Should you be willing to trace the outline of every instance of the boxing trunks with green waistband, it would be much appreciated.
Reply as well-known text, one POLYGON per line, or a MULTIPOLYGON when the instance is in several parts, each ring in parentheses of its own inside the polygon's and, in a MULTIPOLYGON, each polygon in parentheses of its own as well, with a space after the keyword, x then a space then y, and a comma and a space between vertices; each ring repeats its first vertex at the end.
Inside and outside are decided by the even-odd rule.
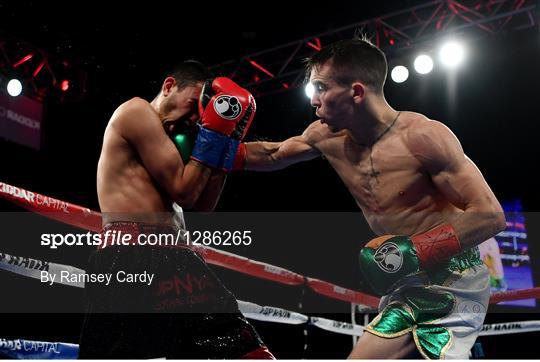
POLYGON ((479 249, 476 247, 465 251, 446 262, 431 270, 422 272, 404 280, 392 293, 381 298, 379 308, 380 312, 370 324, 366 327, 366 331, 384 338, 394 338, 411 332, 418 350, 423 357, 429 359, 468 359, 470 351, 482 327, 489 301, 490 293, 488 271, 480 258, 479 249))
MULTIPOLYGON (((233 359, 241 358, 274 359, 254 329, 240 312, 235 297, 222 283, 199 254, 183 243, 175 246, 162 246, 136 245, 108 246, 97 250, 90 257, 87 273, 111 275, 110 283, 86 283, 87 310, 81 334, 79 358, 123 358, 146 359, 150 358, 233 359), (131 275, 131 283, 125 280, 131 275)), ((129 222, 112 222, 103 227, 102 240, 106 233, 119 232, 131 235, 133 240, 138 240, 140 235, 178 235, 178 227, 129 222)))

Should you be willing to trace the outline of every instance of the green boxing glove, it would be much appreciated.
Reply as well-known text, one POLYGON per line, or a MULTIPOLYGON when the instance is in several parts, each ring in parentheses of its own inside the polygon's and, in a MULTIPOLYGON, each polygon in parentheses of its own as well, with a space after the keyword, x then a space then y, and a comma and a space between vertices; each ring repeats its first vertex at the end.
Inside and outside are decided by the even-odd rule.
POLYGON ((454 229, 451 224, 444 224, 424 233, 410 237, 404 236, 387 235, 376 238, 367 243, 360 253, 360 265, 362 273, 374 291, 379 295, 385 295, 391 293, 402 279, 418 273, 422 270, 428 270, 458 254, 463 250, 454 229))
POLYGON ((174 133, 170 135, 171 139, 175 145, 179 152, 183 161, 184 165, 188 163, 190 159, 197 135, 198 128, 192 128, 194 129, 189 129, 182 133, 174 133))

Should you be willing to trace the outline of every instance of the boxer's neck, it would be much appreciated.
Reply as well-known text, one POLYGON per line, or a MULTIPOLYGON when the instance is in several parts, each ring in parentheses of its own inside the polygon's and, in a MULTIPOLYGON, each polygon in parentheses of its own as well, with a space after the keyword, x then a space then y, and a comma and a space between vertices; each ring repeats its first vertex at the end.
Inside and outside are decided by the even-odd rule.
POLYGON ((377 96, 373 96, 372 99, 367 99, 365 106, 359 109, 354 121, 349 129, 351 137, 354 142, 363 146, 370 147, 374 145, 379 140, 383 134, 387 133, 394 124, 399 112, 393 109, 386 101, 383 97, 377 96))
POLYGON ((165 118, 161 111, 163 99, 160 92, 160 94, 150 102, 150 104, 154 110, 155 110, 159 117, 162 122, 165 118))

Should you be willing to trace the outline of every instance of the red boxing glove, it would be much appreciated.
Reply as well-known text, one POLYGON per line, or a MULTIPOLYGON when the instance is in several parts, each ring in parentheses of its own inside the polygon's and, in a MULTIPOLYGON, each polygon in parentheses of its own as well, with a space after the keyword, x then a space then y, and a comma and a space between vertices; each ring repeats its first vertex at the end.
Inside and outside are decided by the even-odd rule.
POLYGON ((201 116, 200 129, 191 157, 196 160, 211 167, 218 168, 228 172, 232 169, 239 145, 246 133, 255 115, 256 105, 253 96, 246 90, 227 78, 221 77, 206 82, 203 88, 199 102, 199 112, 201 116))
POLYGON ((411 237, 410 238, 416 250, 417 256, 420 262, 420 267, 423 269, 428 269, 458 254, 462 251, 462 248, 456 232, 451 224, 443 224, 428 231, 411 237))
POLYGON ((201 126, 218 132, 224 135, 231 136, 235 139, 242 140, 249 127, 255 115, 255 102, 253 96, 245 89, 241 87, 229 78, 219 77, 214 79, 211 83, 208 81, 203 88, 199 103, 199 113, 201 117, 201 126))

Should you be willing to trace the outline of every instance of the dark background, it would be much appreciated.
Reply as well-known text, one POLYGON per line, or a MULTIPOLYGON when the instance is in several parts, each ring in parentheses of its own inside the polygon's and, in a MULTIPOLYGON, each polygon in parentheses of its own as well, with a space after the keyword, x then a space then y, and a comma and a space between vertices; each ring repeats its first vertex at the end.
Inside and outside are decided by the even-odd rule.
MULTIPOLYGON (((4 2, 0 4, 0 30, 27 41, 57 57, 67 60, 87 73, 86 93, 77 99, 46 98, 43 145, 40 152, 0 140, 1 181, 98 210, 94 174, 105 126, 114 109, 121 103, 136 95, 151 100, 158 92, 163 72, 179 60, 194 58, 211 65, 334 28, 414 5, 419 1, 387 1, 382 4, 332 2, 331 7, 310 3, 293 5, 284 1, 264 4, 230 3, 201 4, 195 7, 185 2, 118 5, 113 9, 101 2, 66 3, 24 2, 4 2)), ((388 81, 385 89, 387 101, 396 109, 416 111, 443 122, 455 132, 468 156, 475 162, 500 200, 521 199, 526 212, 537 212, 539 207, 538 178, 538 83, 540 79, 540 29, 536 28, 499 34, 475 42, 464 67, 456 74, 456 93, 448 91, 448 74, 436 69, 429 76, 419 77, 412 73, 408 81, 400 85, 388 81)), ((359 211, 343 184, 325 160, 319 159, 272 173, 236 173, 229 176, 218 211, 286 211, 355 212, 359 211)), ((266 248, 244 250, 246 255, 355 289, 362 289, 355 261, 363 240, 332 241, 326 248, 310 246, 310 239, 281 240, 273 250, 266 248), (302 266, 295 267, 294 260, 303 260, 302 266)), ((258 113, 248 139, 280 140, 300 133, 315 118, 302 88, 257 99, 258 113)), ((303 353, 303 331, 301 327, 256 323, 263 337, 280 358, 298 358, 345 357, 350 347, 352 338, 310 329, 308 335, 309 349, 303 353)), ((0 338, 20 338, 76 342, 80 319, 78 315, 2 315, 0 338)), ((220 274, 242 299, 272 305, 264 295, 280 295, 287 306, 303 298, 319 303, 318 297, 267 282, 255 281, 218 268, 220 274)), ((538 337, 538 333, 481 338, 488 358, 532 358, 540 355, 522 342, 538 337)), ((520 310, 501 308, 488 315, 488 322, 538 318, 537 310, 517 315, 520 310)), ((534 261, 540 260, 540 226, 529 222, 530 253, 534 261)), ((60 287, 53 291, 39 291, 40 298, 72 297, 73 292, 60 287)), ((4 285, 20 288, 21 283, 37 284, 2 272, 4 285)), ((86 254, 82 253, 76 259, 83 268, 86 254)), ((347 320, 347 315, 333 315, 329 318, 347 320)), ((2 201, 3 210, 15 210, 2 201)), ((539 280, 539 267, 534 267, 535 277, 539 280)), ((56 260, 61 263, 78 265, 68 260, 56 260)), ((360 228, 366 224, 358 214, 360 228)), ((41 257, 29 251, 27 256, 41 257)))

